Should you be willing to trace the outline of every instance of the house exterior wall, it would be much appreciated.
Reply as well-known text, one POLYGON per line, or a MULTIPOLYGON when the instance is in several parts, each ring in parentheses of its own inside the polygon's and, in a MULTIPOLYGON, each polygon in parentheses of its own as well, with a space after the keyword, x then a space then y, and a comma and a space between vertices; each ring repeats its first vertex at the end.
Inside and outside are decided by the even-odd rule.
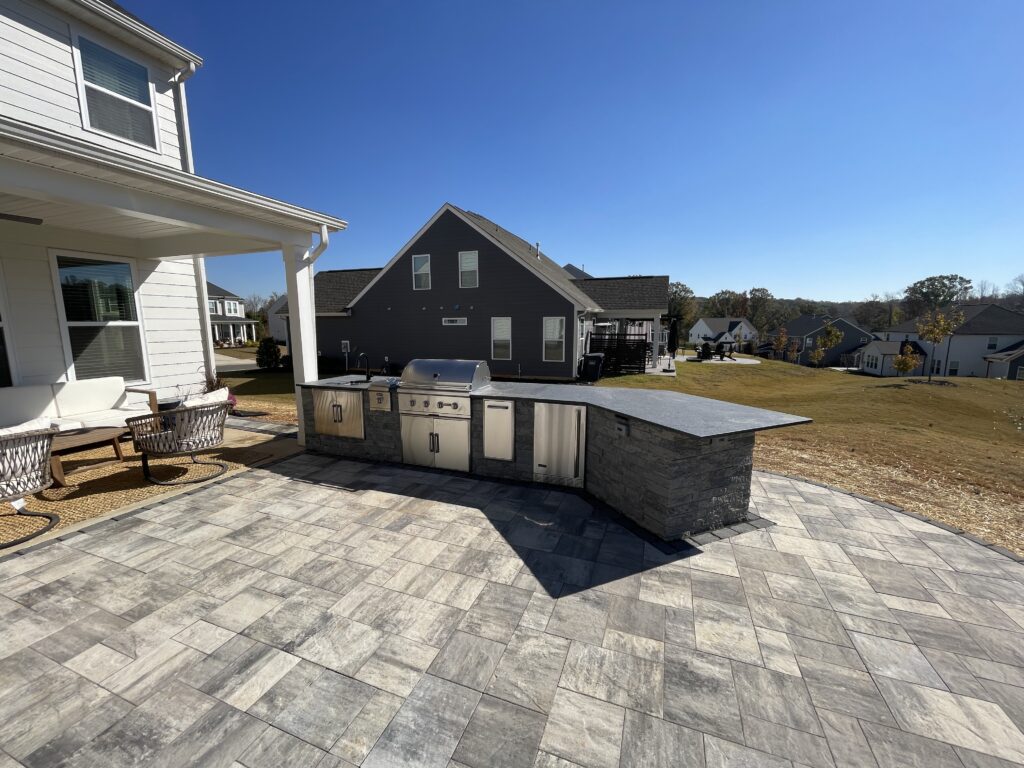
POLYGON ((342 359, 342 340, 350 342, 349 363, 355 365, 358 353, 366 352, 372 369, 381 369, 386 355, 392 365, 400 366, 415 358, 458 358, 487 360, 493 376, 569 379, 575 376, 574 346, 577 327, 575 306, 531 271, 449 211, 444 213, 419 237, 352 307, 352 316, 317 316, 317 345, 321 364, 342 359), (563 362, 543 362, 543 317, 565 317, 565 353, 563 362), (511 360, 491 359, 491 317, 511 317, 511 360), (478 251, 479 288, 459 288, 458 252, 478 251), (413 290, 411 255, 431 254, 431 290, 413 290), (467 318, 464 326, 442 326, 442 318, 467 318))
POLYGON ((287 297, 282 297, 268 307, 267 314, 267 331, 269 335, 280 343, 286 343, 288 337, 287 316, 275 314, 285 303, 287 297))
MULTIPOLYGON (((996 349, 988 349, 989 335, 953 335, 945 343, 937 345, 936 356, 941 358, 943 375, 951 375, 951 363, 955 362, 959 363, 957 376, 994 377, 998 375, 990 371, 989 363, 984 360, 984 356, 1024 339, 1022 335, 996 335, 996 349)), ((926 349, 931 346, 925 342, 926 349)))
MULTIPOLYGON (((859 370, 864 373, 885 377, 895 376, 899 375, 894 365, 894 354, 882 354, 876 346, 869 344, 862 351, 859 370)), ((924 375, 926 360, 922 359, 922 363, 906 375, 924 375)))
POLYGON ((156 388, 161 400, 201 391, 206 383, 197 289, 191 261, 158 261, 133 258, 133 241, 80 232, 12 224, 0 226, 0 267, 3 277, 4 304, 8 309, 4 319, 15 373, 14 385, 51 383, 68 380, 69 376, 54 282, 52 250, 62 250, 133 259, 140 308, 142 333, 149 369, 149 384, 156 388))
POLYGON ((0 114, 85 141, 176 168, 182 168, 182 142, 179 136, 175 93, 170 81, 174 73, 170 67, 72 18, 49 4, 35 0, 0 0, 0 114), (86 129, 84 125, 74 54, 79 34, 83 34, 92 41, 146 66, 155 91, 157 149, 151 149, 86 129))
MULTIPOLYGON (((840 365, 843 355, 851 353, 866 343, 871 338, 869 333, 846 323, 840 321, 834 324, 843 332, 843 339, 837 346, 828 350, 820 365, 823 367, 836 366, 840 365)), ((802 337, 803 349, 799 357, 799 363, 806 365, 810 365, 808 353, 818 345, 819 339, 825 335, 824 327, 802 337), (813 339, 813 344, 808 343, 807 339, 813 339)))

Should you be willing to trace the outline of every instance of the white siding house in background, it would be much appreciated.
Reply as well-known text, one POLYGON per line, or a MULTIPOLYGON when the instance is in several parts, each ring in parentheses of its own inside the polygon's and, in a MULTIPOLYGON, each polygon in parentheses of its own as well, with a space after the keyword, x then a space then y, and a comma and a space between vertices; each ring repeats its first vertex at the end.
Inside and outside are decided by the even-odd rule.
POLYGON ((688 340, 691 345, 700 344, 706 341, 715 344, 719 342, 743 344, 750 343, 757 346, 758 333, 749 320, 742 318, 701 318, 689 329, 688 340))
POLYGON ((164 400, 201 390, 215 373, 204 259, 222 255, 281 250, 293 311, 289 319, 299 352, 294 356, 296 380, 316 379, 315 332, 310 301, 313 263, 327 246, 330 234, 346 228, 344 221, 195 175, 189 138, 185 84, 203 61, 108 0, 0 0, 0 398, 4 387, 120 375, 132 384, 152 387, 164 400))
MULTIPOLYGON (((918 339, 917 319, 904 322, 879 334, 883 341, 901 344, 906 341, 917 341, 926 357, 924 368, 939 376, 966 376, 996 378, 1015 378, 1018 369, 1014 364, 1016 351, 1024 340, 1024 313, 1016 312, 994 304, 961 304, 948 311, 963 313, 964 320, 952 334, 936 345, 918 339)), ((861 369, 872 374, 877 372, 865 370, 862 362, 861 369)), ((878 375, 896 375, 892 373, 882 372, 878 375)))

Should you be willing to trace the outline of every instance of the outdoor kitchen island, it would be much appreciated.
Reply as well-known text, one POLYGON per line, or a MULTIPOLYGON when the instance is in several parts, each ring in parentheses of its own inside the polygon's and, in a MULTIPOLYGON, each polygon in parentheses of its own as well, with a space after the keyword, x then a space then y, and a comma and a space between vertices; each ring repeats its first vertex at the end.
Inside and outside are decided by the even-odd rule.
POLYGON ((305 383, 301 388, 306 449, 357 459, 405 463, 464 472, 479 476, 581 488, 660 537, 671 540, 743 521, 748 512, 755 432, 810 422, 807 418, 674 392, 579 385, 491 381, 486 362, 418 359, 407 365, 400 380, 383 377, 344 376, 305 383))

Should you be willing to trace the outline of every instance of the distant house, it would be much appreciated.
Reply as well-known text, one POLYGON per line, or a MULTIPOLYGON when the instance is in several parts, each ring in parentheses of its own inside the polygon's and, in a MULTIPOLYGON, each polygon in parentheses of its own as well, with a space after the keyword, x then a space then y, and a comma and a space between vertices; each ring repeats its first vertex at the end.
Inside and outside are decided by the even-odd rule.
POLYGON ((744 345, 749 342, 756 347, 758 338, 758 332, 747 318, 729 318, 705 317, 697 320, 689 331, 688 338, 690 344, 697 345, 707 341, 713 345, 719 342, 744 345))
POLYGON ((842 339, 838 345, 828 350, 820 363, 821 367, 857 367, 860 349, 874 338, 871 332, 859 327, 852 321, 845 318, 833 318, 827 315, 804 314, 788 322, 783 326, 768 333, 765 342, 757 349, 761 355, 772 355, 772 344, 784 328, 789 340, 787 347, 787 359, 805 365, 812 365, 808 353, 818 345, 821 338, 830 324, 842 333, 842 339))
POLYGON ((912 352, 918 355, 921 361, 917 367, 906 374, 909 375, 922 375, 925 371, 925 367, 928 356, 926 351, 918 341, 887 341, 875 339, 869 342, 861 348, 859 370, 864 373, 879 376, 894 376, 899 375, 894 365, 894 359, 902 353, 904 346, 909 345, 912 352))
POLYGON ((267 306, 266 310, 267 322, 267 335, 274 339, 281 345, 286 345, 288 336, 287 319, 286 315, 280 314, 281 310, 285 308, 287 303, 287 295, 281 295, 267 306))
POLYGON ((661 318, 668 310, 668 276, 593 277, 579 269, 566 270, 528 242, 478 214, 445 203, 384 268, 328 271, 317 274, 314 283, 319 359, 355 366, 361 353, 366 355, 372 370, 397 369, 412 359, 422 357, 486 359, 494 376, 555 379, 573 379, 590 340, 597 334, 624 333, 644 337, 657 348, 662 339, 661 318))
MULTIPOLYGON (((1024 375, 1021 371, 1022 343, 1024 339, 1024 313, 1016 312, 995 304, 976 303, 958 305, 947 312, 961 312, 964 319, 945 340, 935 345, 934 351, 929 341, 919 343, 927 355, 925 370, 940 376, 968 376, 1024 380, 1024 375)), ((919 318, 901 323, 879 334, 883 340, 893 342, 920 341, 917 325, 919 318)))
POLYGON ((256 340, 256 321, 249 319, 245 316, 244 301, 238 295, 207 281, 208 311, 214 342, 219 345, 233 346, 256 340))

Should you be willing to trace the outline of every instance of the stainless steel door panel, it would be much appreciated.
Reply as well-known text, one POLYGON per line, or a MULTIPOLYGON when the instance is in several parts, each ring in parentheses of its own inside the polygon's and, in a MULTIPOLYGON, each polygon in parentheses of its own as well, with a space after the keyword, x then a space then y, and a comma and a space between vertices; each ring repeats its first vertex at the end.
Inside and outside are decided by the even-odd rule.
POLYGON ((484 411, 483 418, 483 450, 485 458, 511 461, 514 457, 514 436, 515 402, 510 400, 483 400, 484 411))
POLYGON ((335 434, 339 436, 361 439, 365 438, 363 414, 363 400, 361 391, 340 391, 335 394, 335 399, 338 423, 335 434))
POLYGON ((424 466, 434 466, 433 433, 434 418, 430 417, 423 417, 402 415, 401 420, 401 432, 404 462, 424 466))
POLYGON ((334 394, 334 390, 322 389, 315 389, 311 392, 313 396, 314 424, 314 431, 319 434, 334 435, 337 427, 334 394))
POLYGON ((439 419, 433 419, 434 443, 434 467, 469 472, 470 445, 470 421, 462 419, 439 419))
POLYGON ((542 403, 535 403, 534 441, 534 479, 543 482, 582 487, 584 472, 586 421, 586 407, 582 406, 542 403))

